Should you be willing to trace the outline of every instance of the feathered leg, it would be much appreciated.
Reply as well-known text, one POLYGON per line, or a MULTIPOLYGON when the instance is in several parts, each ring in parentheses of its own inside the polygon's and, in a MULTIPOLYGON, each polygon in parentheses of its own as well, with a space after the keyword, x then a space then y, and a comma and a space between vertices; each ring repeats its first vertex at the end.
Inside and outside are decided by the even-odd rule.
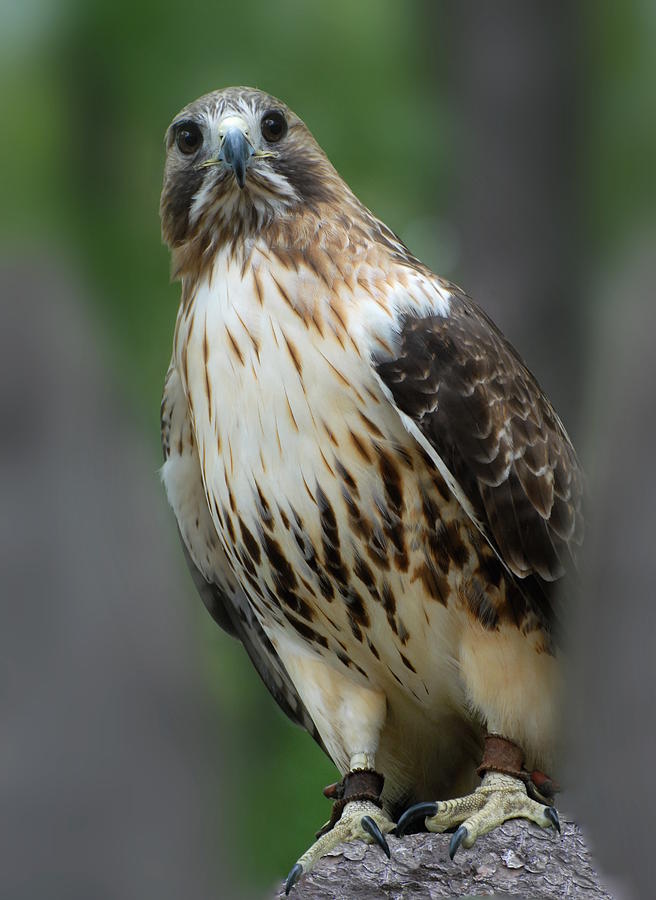
POLYGON ((357 840, 375 843, 389 856, 389 849, 384 835, 396 828, 383 809, 381 796, 384 779, 375 769, 375 757, 386 715, 386 696, 378 691, 374 691, 347 677, 315 656, 295 653, 293 648, 279 644, 276 648, 288 671, 332 758, 345 777, 335 790, 337 799, 331 820, 321 831, 316 841, 298 860, 287 877, 286 894, 301 876, 312 868, 320 858, 340 843, 357 840))
POLYGON ((512 624, 497 631, 487 631, 473 623, 465 629, 460 651, 460 668, 470 703, 486 722, 489 730, 484 755, 478 770, 483 782, 472 794, 455 799, 417 804, 406 811, 399 819, 397 833, 402 834, 413 821, 424 817, 427 830, 440 832, 456 828, 449 848, 452 859, 460 846, 468 848, 480 837, 511 818, 524 818, 544 828, 553 827, 560 830, 557 812, 552 808, 548 780, 543 777, 538 784, 524 767, 525 754, 531 767, 550 765, 553 754, 559 674, 556 660, 551 654, 536 651, 541 636, 536 632, 534 641, 512 624))

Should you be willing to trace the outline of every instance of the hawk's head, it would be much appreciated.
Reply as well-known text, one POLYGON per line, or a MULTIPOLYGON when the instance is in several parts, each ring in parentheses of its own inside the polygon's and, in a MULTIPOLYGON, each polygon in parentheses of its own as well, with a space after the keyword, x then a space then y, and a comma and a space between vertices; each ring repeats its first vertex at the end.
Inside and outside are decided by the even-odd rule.
POLYGON ((164 238, 171 247, 180 247, 191 242, 201 242, 205 251, 209 247, 218 248, 225 242, 249 236, 278 219, 283 219, 298 211, 300 207, 314 209, 347 189, 303 122, 284 103, 261 91, 249 88, 227 88, 204 96, 185 107, 174 119, 166 134, 167 157, 160 208, 164 238))

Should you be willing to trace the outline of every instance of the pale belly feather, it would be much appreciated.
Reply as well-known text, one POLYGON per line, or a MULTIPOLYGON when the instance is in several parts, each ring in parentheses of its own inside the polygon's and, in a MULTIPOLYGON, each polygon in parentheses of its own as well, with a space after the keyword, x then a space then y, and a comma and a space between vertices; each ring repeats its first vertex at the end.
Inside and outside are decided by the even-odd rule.
MULTIPOLYGON (((456 757, 474 759, 480 728, 471 715, 458 655, 468 621, 459 592, 475 553, 466 541, 459 543, 460 566, 440 571, 428 549, 441 520, 459 524, 464 514, 378 389, 369 361, 332 329, 319 308, 319 327, 309 324, 269 282, 262 298, 236 266, 218 265, 211 283, 200 287, 188 312, 179 315, 174 356, 188 396, 210 513, 234 573, 243 584, 265 630, 284 659, 286 647, 299 658, 319 659, 349 680, 386 696, 388 722, 380 744, 387 770, 411 765, 414 775, 398 778, 400 795, 404 783, 438 785, 426 755, 443 744, 444 784, 459 791, 456 757), (401 731, 405 735, 408 760, 393 759, 401 731), (430 774, 418 778, 418 767, 430 774)), ((331 755, 342 769, 347 753, 333 734, 331 755)))

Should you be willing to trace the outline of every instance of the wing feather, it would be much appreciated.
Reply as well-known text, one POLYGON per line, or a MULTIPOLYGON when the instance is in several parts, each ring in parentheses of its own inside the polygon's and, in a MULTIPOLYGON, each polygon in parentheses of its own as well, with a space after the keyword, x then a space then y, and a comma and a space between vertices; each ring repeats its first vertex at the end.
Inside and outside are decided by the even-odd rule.
POLYGON ((510 572, 543 602, 551 593, 550 586, 573 568, 583 537, 583 477, 577 456, 561 422, 537 382, 513 348, 482 310, 457 287, 452 287, 448 315, 401 313, 394 355, 373 358, 378 377, 404 419, 409 419, 454 479, 470 513, 510 572))

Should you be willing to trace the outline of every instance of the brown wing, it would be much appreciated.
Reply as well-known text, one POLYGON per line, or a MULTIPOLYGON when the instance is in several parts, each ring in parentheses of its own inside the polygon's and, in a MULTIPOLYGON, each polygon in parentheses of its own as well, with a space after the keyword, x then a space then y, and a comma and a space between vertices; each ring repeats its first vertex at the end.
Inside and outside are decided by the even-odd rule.
POLYGON ((412 419, 456 480, 486 534, 509 570, 520 579, 539 580, 537 594, 551 595, 550 584, 563 577, 572 567, 583 538, 582 496, 583 479, 576 453, 555 411, 522 360, 487 316, 460 290, 453 286, 449 316, 403 316, 395 358, 375 360, 376 371, 401 411, 412 419))

